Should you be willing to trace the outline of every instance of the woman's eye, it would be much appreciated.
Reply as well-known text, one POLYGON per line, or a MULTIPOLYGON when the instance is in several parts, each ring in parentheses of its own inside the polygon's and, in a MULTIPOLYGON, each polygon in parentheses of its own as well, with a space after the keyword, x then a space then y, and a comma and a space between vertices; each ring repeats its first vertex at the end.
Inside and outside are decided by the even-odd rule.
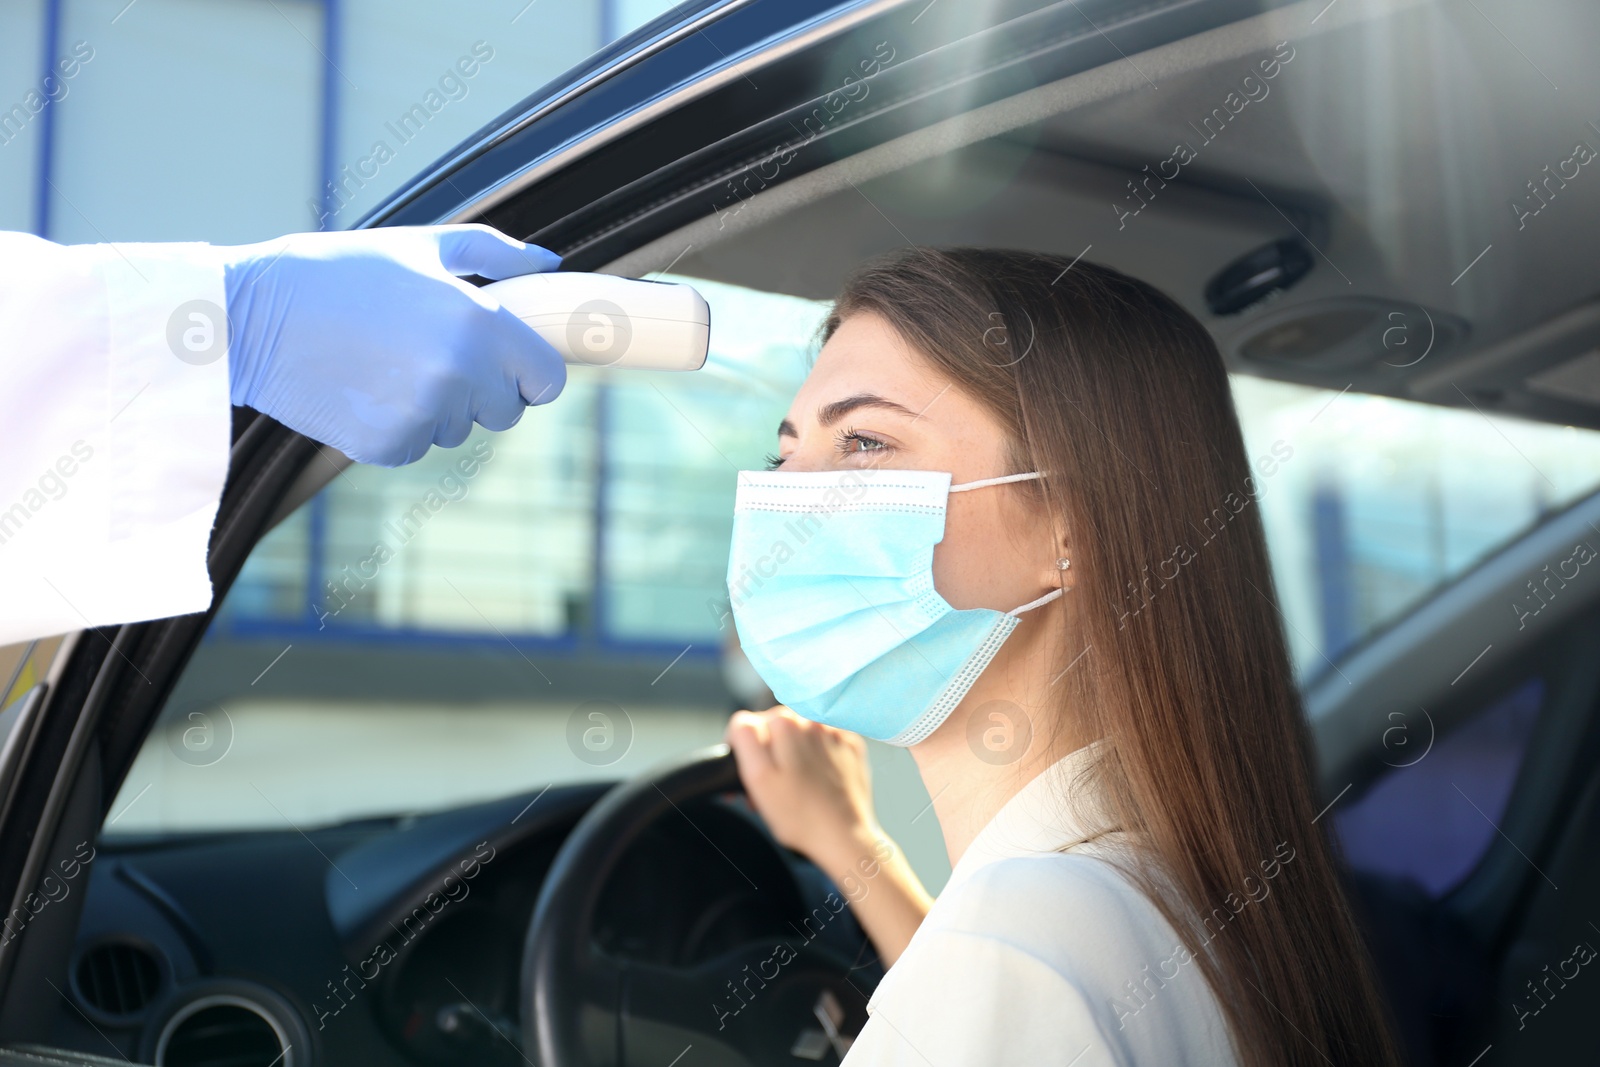
POLYGON ((886 451, 889 447, 885 442, 850 429, 841 434, 838 439, 838 451, 843 454, 848 455, 886 451))
POLYGON ((782 466, 783 458, 775 454, 768 454, 765 458, 765 469, 769 471, 775 470, 782 466))

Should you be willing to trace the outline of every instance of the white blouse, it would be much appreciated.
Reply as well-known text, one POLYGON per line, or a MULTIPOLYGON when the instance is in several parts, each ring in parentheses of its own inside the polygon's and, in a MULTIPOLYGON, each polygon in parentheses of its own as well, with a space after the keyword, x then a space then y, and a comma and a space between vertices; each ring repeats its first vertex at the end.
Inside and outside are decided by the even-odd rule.
POLYGON ((1093 759, 1095 744, 1066 756, 1030 782, 977 834, 919 929, 868 1003, 869 1019, 844 1060, 845 1067, 1036 1067, 1232 1065, 1237 1063, 1221 1010, 1198 966, 1154 904, 1105 859, 1127 835, 1103 830, 1107 823, 1086 787, 1073 792, 1074 779, 1093 759))

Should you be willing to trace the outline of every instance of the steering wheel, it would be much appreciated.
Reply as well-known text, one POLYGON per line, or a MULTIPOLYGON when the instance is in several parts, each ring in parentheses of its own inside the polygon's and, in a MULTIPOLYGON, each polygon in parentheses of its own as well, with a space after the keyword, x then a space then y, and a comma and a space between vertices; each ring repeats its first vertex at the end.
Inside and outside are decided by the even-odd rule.
POLYGON ((537 900, 521 959, 521 998, 524 1047, 540 1067, 638 1067, 669 1064, 693 1045, 692 1063, 737 1066, 838 1062, 865 1018, 865 995, 849 980, 850 962, 801 934, 756 940, 694 967, 673 967, 619 960, 594 949, 594 928, 600 891, 631 845, 658 817, 690 818, 681 808, 695 799, 743 790, 728 746, 719 745, 613 788, 581 818, 556 855, 537 900))

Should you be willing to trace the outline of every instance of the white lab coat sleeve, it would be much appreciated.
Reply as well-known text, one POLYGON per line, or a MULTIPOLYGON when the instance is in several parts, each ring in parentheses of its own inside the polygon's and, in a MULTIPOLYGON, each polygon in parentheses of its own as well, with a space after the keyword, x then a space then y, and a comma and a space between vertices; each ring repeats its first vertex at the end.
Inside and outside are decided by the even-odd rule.
POLYGON ((140 621, 205 610, 212 600, 206 552, 229 462, 230 408, 222 251, 203 244, 137 244, 61 246, 27 234, 0 233, 0 645, 98 625, 140 621))

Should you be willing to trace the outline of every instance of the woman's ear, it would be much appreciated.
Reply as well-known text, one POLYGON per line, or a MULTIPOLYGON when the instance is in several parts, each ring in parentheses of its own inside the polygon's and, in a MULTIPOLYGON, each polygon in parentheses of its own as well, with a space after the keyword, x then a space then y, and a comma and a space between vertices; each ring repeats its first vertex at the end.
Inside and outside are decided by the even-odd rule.
POLYGON ((1064 528, 1057 528, 1052 534, 1051 552, 1042 575, 1042 584, 1047 588, 1059 588, 1066 592, 1070 592, 1075 584, 1075 577, 1072 569, 1071 548, 1071 541, 1064 528))

